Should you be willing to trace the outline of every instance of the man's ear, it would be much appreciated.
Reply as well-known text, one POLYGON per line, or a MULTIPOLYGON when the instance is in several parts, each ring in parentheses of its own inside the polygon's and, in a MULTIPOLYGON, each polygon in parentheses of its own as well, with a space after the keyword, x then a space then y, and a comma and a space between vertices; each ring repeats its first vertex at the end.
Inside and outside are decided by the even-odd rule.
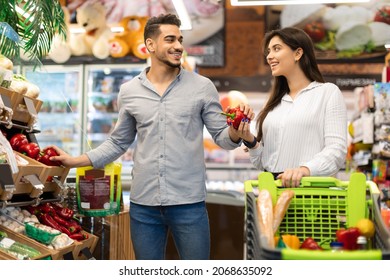
POLYGON ((149 39, 146 39, 145 44, 146 47, 149 52, 151 53, 155 51, 154 46, 154 42, 151 38, 147 38, 149 39))

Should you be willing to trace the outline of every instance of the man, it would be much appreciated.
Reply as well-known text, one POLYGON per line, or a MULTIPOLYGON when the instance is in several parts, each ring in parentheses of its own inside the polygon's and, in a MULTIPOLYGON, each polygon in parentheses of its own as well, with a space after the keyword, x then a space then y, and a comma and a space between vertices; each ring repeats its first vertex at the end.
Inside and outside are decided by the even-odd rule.
MULTIPOLYGON (((206 195, 203 132, 204 125, 219 146, 225 149, 234 149, 241 144, 241 139, 237 137, 234 128, 227 126, 225 117, 220 114, 221 107, 217 90, 210 80, 195 73, 184 70, 181 66, 183 50, 183 38, 179 29, 181 22, 175 15, 168 14, 150 18, 145 27, 144 34, 145 44, 151 56, 151 66, 147 68, 137 77, 122 85, 118 97, 119 115, 117 124, 111 135, 101 146, 78 157, 71 157, 56 147, 60 155, 51 159, 61 161, 64 165, 73 167, 89 165, 99 168, 115 160, 127 150, 137 136, 137 144, 134 154, 133 180, 130 197, 130 222, 132 242, 137 259, 164 259, 168 233, 170 231, 181 259, 208 259, 210 250, 210 238, 208 216, 205 203, 206 195)), ((251 108, 246 105, 240 105, 242 110, 253 119, 254 115, 251 108)), ((249 129, 249 122, 242 121, 238 130, 244 131, 249 129)))

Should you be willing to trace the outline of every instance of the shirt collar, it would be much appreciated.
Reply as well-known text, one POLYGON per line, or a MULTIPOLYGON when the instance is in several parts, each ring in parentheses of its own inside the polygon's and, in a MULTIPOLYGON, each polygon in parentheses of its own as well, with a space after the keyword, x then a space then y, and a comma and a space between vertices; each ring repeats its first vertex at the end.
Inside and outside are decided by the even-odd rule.
MULTIPOLYGON (((297 96, 298 96, 302 94, 307 91, 311 91, 310 90, 315 88, 321 85, 322 83, 316 81, 312 81, 308 86, 300 91, 297 96)), ((283 97, 282 99, 283 101, 287 101, 291 102, 292 100, 290 96, 289 96, 287 92, 283 97)))
MULTIPOLYGON (((147 76, 146 75, 149 70, 150 70, 150 66, 147 67, 140 73, 139 78, 143 82, 147 80, 147 76)), ((184 74, 183 74, 186 70, 181 66, 180 65, 180 70, 178 74, 176 79, 180 80, 184 74)))

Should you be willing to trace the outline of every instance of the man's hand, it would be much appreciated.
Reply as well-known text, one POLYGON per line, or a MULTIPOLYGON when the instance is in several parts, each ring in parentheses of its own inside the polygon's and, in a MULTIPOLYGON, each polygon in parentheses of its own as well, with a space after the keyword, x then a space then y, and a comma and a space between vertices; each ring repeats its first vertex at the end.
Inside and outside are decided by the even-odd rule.
POLYGON ((73 168, 74 167, 88 166, 92 164, 91 163, 88 157, 84 154, 77 157, 73 157, 68 154, 57 146, 49 146, 52 148, 60 155, 56 156, 52 156, 50 160, 57 161, 61 161, 62 165, 73 168))

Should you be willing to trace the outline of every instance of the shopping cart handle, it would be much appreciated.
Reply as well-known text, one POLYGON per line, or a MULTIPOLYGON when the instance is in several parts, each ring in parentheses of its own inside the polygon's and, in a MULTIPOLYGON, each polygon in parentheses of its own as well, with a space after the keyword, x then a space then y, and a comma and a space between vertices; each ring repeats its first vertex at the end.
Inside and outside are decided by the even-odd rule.
POLYGON ((317 186, 320 187, 322 186, 327 187, 331 186, 340 187, 343 185, 341 181, 339 179, 332 177, 303 177, 301 180, 301 186, 306 187, 313 187, 317 186))
MULTIPOLYGON (((300 187, 342 187, 343 183, 339 180, 337 178, 331 177, 302 177, 300 187)), ((278 187, 282 187, 282 182, 280 179, 276 180, 275 181, 275 185, 278 187)))

